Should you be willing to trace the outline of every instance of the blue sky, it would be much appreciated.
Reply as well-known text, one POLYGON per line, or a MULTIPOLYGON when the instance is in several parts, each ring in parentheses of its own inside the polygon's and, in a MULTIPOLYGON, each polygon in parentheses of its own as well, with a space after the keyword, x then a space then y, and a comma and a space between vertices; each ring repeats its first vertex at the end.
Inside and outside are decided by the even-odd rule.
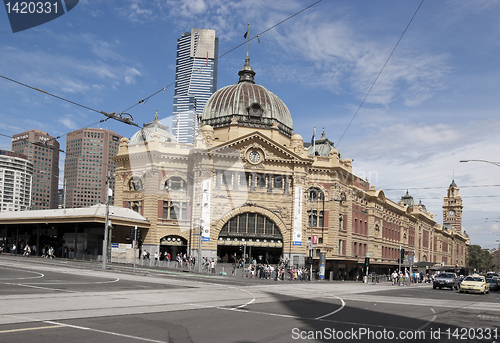
MULTIPOLYGON (((286 103, 293 117, 295 131, 309 141, 315 126, 319 135, 324 126, 327 137, 335 143, 343 156, 354 159, 353 165, 356 175, 364 177, 396 202, 408 190, 417 202, 421 199, 438 222, 442 222, 442 203, 446 190, 454 176, 464 203, 464 227, 473 243, 492 248, 500 238, 499 185, 500 167, 480 162, 459 163, 463 159, 480 159, 500 162, 499 119, 500 57, 500 1, 425 1, 358 114, 339 143, 343 133, 417 8, 421 0, 342 1, 325 0, 260 36, 260 44, 255 40, 250 43, 251 64, 256 73, 256 81, 277 95, 286 103)), ((79 4, 69 13, 41 26, 12 34, 5 10, 0 10, 0 74, 98 110, 120 112, 174 81, 176 39, 192 28, 215 29, 220 40, 219 55, 243 43, 247 22, 252 36, 265 30, 314 2, 310 1, 156 0, 80 0, 79 4)), ((7 81, 0 79, 0 134, 11 135, 34 128, 46 131, 53 136, 63 136, 59 141, 65 150, 64 134, 100 121, 102 116, 7 81)), ((173 86, 128 111, 139 124, 151 122, 157 109, 161 118, 171 117, 173 86)), ((237 73, 244 63, 246 47, 242 46, 219 59, 218 88, 237 82, 237 73)), ((100 125, 130 138, 137 129, 109 120, 100 125)), ((0 136, 0 148, 9 150, 11 143, 8 138, 0 136)), ((61 170, 65 157, 61 153, 61 170)))

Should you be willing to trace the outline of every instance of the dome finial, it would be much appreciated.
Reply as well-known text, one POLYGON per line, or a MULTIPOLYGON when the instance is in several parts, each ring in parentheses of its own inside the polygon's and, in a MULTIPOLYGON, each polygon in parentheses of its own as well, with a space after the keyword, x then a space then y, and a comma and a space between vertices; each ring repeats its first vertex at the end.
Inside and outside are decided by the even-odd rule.
POLYGON ((154 120, 158 120, 159 119, 158 116, 158 110, 156 110, 155 116, 154 120))
POLYGON ((247 39, 247 50, 246 59, 249 59, 249 22, 247 25, 247 30, 244 37, 247 39))
POLYGON ((247 52, 245 60, 245 63, 243 67, 239 72, 238 74, 240 78, 238 83, 245 82, 249 82, 255 84, 255 82, 254 77, 256 73, 253 70, 250 65, 249 52, 249 23, 247 26, 247 30, 244 36, 247 40, 247 52))

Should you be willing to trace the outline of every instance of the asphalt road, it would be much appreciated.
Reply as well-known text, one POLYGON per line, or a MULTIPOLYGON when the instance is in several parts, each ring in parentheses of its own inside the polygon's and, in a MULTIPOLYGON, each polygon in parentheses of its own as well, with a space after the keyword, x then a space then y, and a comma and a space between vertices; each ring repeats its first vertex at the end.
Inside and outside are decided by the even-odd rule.
POLYGON ((423 284, 401 287, 386 284, 368 285, 350 282, 285 282, 214 276, 200 276, 179 272, 139 269, 135 275, 129 267, 116 267, 102 272, 99 265, 59 260, 26 259, 0 255, 0 342, 190 342, 293 342, 297 341, 340 342, 500 342, 500 293, 494 292, 488 295, 464 294, 448 290, 433 290, 432 285, 423 284))

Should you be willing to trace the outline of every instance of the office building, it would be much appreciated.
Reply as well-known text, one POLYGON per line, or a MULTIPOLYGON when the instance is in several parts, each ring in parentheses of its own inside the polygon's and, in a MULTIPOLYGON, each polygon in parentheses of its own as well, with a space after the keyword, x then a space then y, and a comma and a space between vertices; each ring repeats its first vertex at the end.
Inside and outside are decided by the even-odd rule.
MULTIPOLYGON (((108 171, 112 177, 115 171, 115 162, 110 159, 118 153, 118 147, 121 136, 110 130, 95 128, 85 128, 67 134, 66 143, 66 155, 64 171, 65 187, 65 194, 66 203, 62 207, 87 207, 99 203, 106 203, 106 182, 108 171)), ((109 179, 109 187, 114 191, 114 178, 109 179)), ((114 195, 110 199, 110 204, 114 204, 114 195)))
POLYGON ((12 149, 13 151, 27 156, 28 160, 33 164, 33 175, 31 209, 35 210, 48 209, 55 209, 58 205, 59 162, 59 158, 60 146, 58 141, 47 133, 39 130, 34 129, 14 135, 12 139, 12 149))
POLYGON ((175 90, 173 102, 173 107, 172 132, 178 142, 183 143, 192 143, 198 131, 198 117, 201 116, 204 107, 209 98, 217 88, 217 69, 218 47, 218 39, 215 35, 215 30, 201 29, 192 29, 191 32, 186 32, 178 39, 177 44, 176 70, 175 77, 175 90))
POLYGON ((22 211, 29 210, 31 205, 31 193, 33 178, 33 164, 29 161, 26 155, 21 154, 10 151, 0 150, 0 212, 15 211, 22 211))

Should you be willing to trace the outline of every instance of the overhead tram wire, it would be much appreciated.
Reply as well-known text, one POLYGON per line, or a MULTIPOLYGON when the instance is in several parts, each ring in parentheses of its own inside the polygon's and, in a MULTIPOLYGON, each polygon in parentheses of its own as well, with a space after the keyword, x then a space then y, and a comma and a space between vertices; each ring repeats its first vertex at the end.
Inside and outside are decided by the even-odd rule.
POLYGON ((389 61, 399 44, 409 27, 416 15, 422 5, 424 1, 425 0, 422 0, 403 32, 400 37, 389 56, 381 69, 365 96, 359 106, 345 130, 337 143, 337 147, 339 146, 340 142, 343 138, 349 128, 369 95, 374 87, 379 78, 389 61))
MULTIPOLYGON (((439 186, 437 187, 416 187, 396 188, 384 188, 384 191, 397 191, 412 190, 437 189, 447 189, 448 187, 439 186)), ((500 185, 473 185, 469 186, 460 186, 461 190, 463 188, 475 188, 494 187, 500 187, 500 185)))
POLYGON ((89 110, 106 116, 109 119, 114 119, 123 123, 139 127, 140 126, 134 123, 131 115, 127 113, 121 112, 120 114, 116 114, 116 112, 110 112, 110 113, 103 111, 99 111, 89 107, 67 99, 61 97, 50 93, 46 91, 39 88, 28 85, 13 79, 7 77, 0 74, 0 78, 10 81, 31 89, 40 92, 58 99, 89 110), (122 117, 122 114, 125 114, 131 117, 122 117))
MULTIPOLYGON (((292 18, 323 1, 319 0, 314 3, 308 6, 288 17, 274 25, 254 36, 248 39, 248 42, 256 38, 260 39, 260 36, 292 18)), ((142 99, 135 104, 129 107, 120 113, 127 111, 136 106, 143 103, 147 102, 150 98, 159 93, 164 91, 168 88, 175 84, 175 81, 162 88, 154 93, 143 99, 142 99)), ((219 59, 235 50, 244 45, 247 44, 247 40, 215 58, 214 61, 218 61, 219 59)), ((198 70, 202 70, 203 66, 198 69, 198 70)))
MULTIPOLYGON (((53 140, 56 140, 73 132, 87 128, 106 121, 111 118, 107 117, 109 118, 102 119, 96 122, 83 127, 64 134, 47 140, 48 141, 40 142, 29 142, 30 144, 43 147, 45 148, 52 149, 52 147, 47 144, 49 142, 53 140)), ((3 134, 0 133, 0 135, 11 139, 14 137, 3 134)), ((65 153, 65 151, 60 149, 59 150, 59 151, 65 153)))

